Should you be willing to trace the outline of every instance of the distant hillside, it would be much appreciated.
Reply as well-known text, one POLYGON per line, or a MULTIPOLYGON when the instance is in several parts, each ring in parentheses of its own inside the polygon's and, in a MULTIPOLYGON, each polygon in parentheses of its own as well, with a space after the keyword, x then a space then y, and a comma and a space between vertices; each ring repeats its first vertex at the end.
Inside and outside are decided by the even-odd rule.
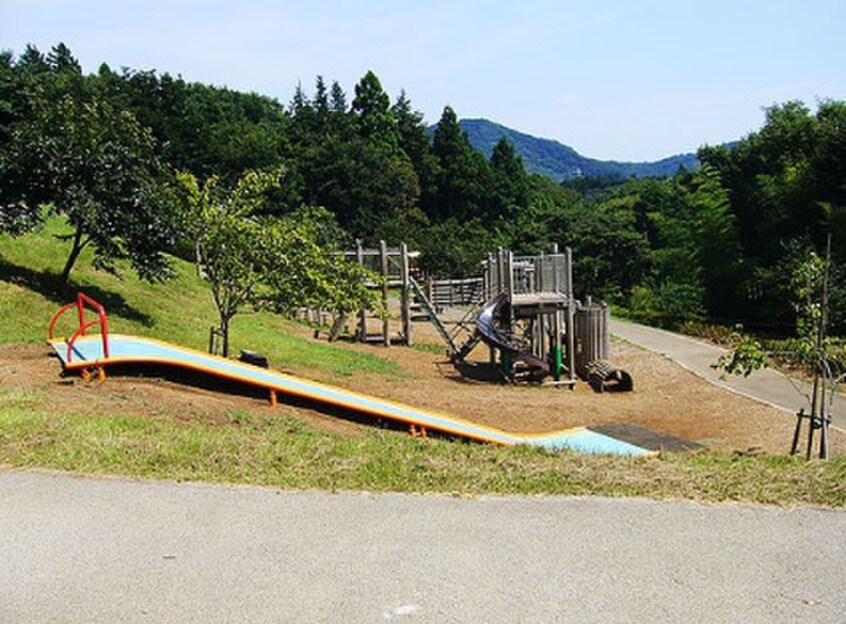
POLYGON ((691 153, 672 156, 656 162, 630 162, 604 161, 588 158, 581 155, 572 148, 557 141, 531 136, 484 119, 464 119, 458 123, 467 134, 471 144, 488 158, 503 135, 514 147, 516 152, 522 157, 528 172, 545 175, 557 181, 566 180, 582 176, 593 176, 648 177, 675 174, 681 165, 691 171, 699 165, 695 154, 691 153))

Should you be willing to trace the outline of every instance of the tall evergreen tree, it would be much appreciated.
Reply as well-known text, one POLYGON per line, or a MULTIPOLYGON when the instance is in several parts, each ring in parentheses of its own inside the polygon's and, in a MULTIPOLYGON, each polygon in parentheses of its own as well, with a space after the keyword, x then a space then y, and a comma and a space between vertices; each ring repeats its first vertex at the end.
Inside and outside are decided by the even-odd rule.
POLYGON ((330 91, 330 107, 333 112, 338 113, 347 113, 347 102, 346 95, 339 83, 337 81, 333 81, 330 91))
POLYGON ((529 181, 521 158, 516 154, 512 145, 504 136, 494 148, 490 161, 494 178, 494 211, 497 216, 503 216, 526 207, 529 200, 529 181))
POLYGON ((318 114, 327 113, 329 110, 329 99, 324 79, 322 76, 318 75, 315 82, 315 87, 314 106, 318 113, 318 114))
POLYGON ((423 121, 423 114, 418 111, 414 110, 409 99, 403 89, 392 107, 391 111, 396 121, 400 139, 400 147, 410 159, 419 181, 421 200, 421 204, 424 208, 432 203, 435 199, 438 170, 438 163, 432 151, 431 140, 423 121))
POLYGON ((462 220, 478 216, 487 220, 492 216, 491 201, 493 181, 490 166, 487 160, 472 147, 465 133, 461 130, 454 110, 447 105, 444 110, 435 130, 433 138, 433 152, 438 160, 439 170, 436 199, 433 206, 429 207, 431 217, 441 220, 451 217, 462 220))
POLYGON ((742 285, 741 260, 742 251, 735 217, 731 212, 727 194, 716 171, 707 166, 694 175, 688 197, 688 201, 693 210, 695 226, 695 255, 692 259, 699 270, 703 287, 706 308, 711 315, 733 317, 737 312, 738 287, 742 285))
POLYGON ((355 87, 355 97, 352 103, 352 110, 356 117, 360 135, 365 139, 373 140, 391 150, 397 149, 399 142, 396 123, 390 109, 390 98, 384 91, 378 78, 374 72, 368 71, 355 87))

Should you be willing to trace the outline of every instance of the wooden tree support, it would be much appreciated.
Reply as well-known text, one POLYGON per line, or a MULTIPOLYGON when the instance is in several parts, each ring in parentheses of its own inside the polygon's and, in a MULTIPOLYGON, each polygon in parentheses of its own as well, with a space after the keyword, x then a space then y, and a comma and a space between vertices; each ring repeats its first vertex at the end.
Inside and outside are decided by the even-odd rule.
POLYGON ((806 414, 803 407, 797 414, 797 419, 794 431, 790 454, 793 455, 797 453, 803 420, 808 420, 808 444, 806 450, 806 459, 810 459, 813 453, 813 447, 814 431, 821 431, 819 457, 822 459, 828 459, 828 429, 832 419, 828 415, 816 416, 810 414, 806 414))

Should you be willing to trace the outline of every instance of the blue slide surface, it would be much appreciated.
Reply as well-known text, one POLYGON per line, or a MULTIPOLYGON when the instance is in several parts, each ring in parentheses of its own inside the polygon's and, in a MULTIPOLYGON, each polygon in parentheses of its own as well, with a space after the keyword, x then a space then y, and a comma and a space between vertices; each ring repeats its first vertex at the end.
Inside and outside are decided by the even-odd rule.
POLYGON ((568 430, 541 434, 513 433, 428 410, 422 409, 278 372, 152 339, 129 335, 109 334, 109 358, 103 357, 103 343, 100 335, 82 336, 74 342, 69 362, 67 355, 67 343, 60 339, 49 341, 67 370, 75 370, 121 364, 159 364, 192 370, 224 379, 228 379, 381 418, 476 441, 504 445, 524 444, 553 450, 566 449, 587 453, 637 456, 653 454, 653 452, 615 438, 581 427, 568 430))

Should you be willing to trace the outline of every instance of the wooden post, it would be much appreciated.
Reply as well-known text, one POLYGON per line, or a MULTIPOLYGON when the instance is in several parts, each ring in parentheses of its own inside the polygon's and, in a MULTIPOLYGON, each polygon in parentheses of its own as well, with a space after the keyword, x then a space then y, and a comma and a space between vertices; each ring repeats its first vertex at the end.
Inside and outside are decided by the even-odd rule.
POLYGON ((513 252, 509 250, 504 251, 505 261, 504 273, 506 281, 506 289, 508 301, 508 308, 509 312, 508 321, 508 330, 509 334, 512 334, 514 329, 514 311, 513 307, 514 293, 513 266, 513 252))
POLYGON ((534 276, 535 292, 544 292, 547 286, 544 282, 544 267, 546 264, 546 259, 545 254, 541 253, 540 257, 535 259, 535 274, 534 276))
POLYGON ((555 293, 561 293, 561 278, 559 268, 561 265, 561 259, 559 256, 557 243, 554 247, 554 254, 552 268, 552 276, 553 282, 552 286, 555 293))
MULTIPOLYGON (((367 312, 363 307, 359 312, 359 338, 361 342, 366 342, 367 338, 367 312)), ((356 259, 358 264, 363 267, 364 265, 364 253, 361 239, 356 239, 356 259)))
POLYGON ((488 255, 486 268, 483 277, 484 298, 486 302, 493 297, 493 281, 494 259, 493 253, 489 252, 488 255))
POLYGON ((382 298, 385 314, 382 325, 383 339, 383 343, 386 347, 390 346, 390 328, 388 314, 389 287, 388 283, 389 279, 388 256, 387 246, 385 240, 380 240, 380 249, 381 271, 383 279, 382 292, 382 298))
POLYGON ((547 314, 542 312, 537 315, 538 330, 537 334, 538 338, 537 350, 538 358, 544 359, 547 353, 546 346, 547 348, 547 334, 546 330, 547 324, 547 314))
POLYGON ((401 257, 401 279, 402 283, 401 302, 401 311, 403 330, 407 346, 413 346, 411 312, 411 297, 410 274, 410 267, 407 244, 403 242, 400 247, 401 257))
POLYGON ((820 428, 820 440, 819 459, 828 459, 829 450, 828 429, 829 417, 826 410, 826 383, 829 373, 828 364, 824 357, 825 353, 823 352, 827 331, 829 300, 829 282, 831 258, 831 234, 828 233, 823 281, 823 287, 821 306, 821 315, 817 332, 815 348, 818 360, 815 364, 816 369, 813 381, 813 391, 811 401, 811 412, 806 459, 811 458, 815 426, 820 428))
POLYGON ((497 294, 498 294, 504 291, 505 283, 505 274, 504 259, 505 255, 504 251, 501 247, 498 249, 497 266, 497 294))
POLYGON ((551 350, 553 357, 554 366, 553 373, 553 378, 556 382, 561 381, 561 375, 563 363, 562 352, 562 311, 557 307, 553 317, 552 339, 551 350))
POLYGON ((576 380, 575 363, 575 348, 574 329, 575 303, 572 285, 572 249, 569 247, 565 247, 565 285, 567 302, 566 321, 567 343, 567 365, 569 369, 570 381, 576 380))

